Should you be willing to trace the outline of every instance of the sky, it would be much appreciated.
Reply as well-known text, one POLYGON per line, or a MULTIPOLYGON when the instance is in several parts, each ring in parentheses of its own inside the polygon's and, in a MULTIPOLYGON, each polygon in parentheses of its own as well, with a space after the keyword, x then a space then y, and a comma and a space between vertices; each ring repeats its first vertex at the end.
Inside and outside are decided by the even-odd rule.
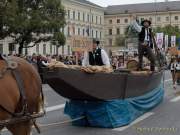
MULTIPOLYGON (((103 7, 105 7, 109 5, 114 5, 129 4, 139 3, 143 3, 156 2, 154 1, 161 2, 166 0, 88 0, 103 7)), ((171 1, 180 1, 180 0, 168 0, 171 1)))

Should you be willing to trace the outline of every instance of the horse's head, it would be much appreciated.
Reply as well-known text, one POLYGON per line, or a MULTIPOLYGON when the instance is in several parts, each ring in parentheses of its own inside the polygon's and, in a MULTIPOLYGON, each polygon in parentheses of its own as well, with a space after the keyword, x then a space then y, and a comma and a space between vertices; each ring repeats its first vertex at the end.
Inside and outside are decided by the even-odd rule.
MULTIPOLYGON (((28 62, 23 59, 16 57, 10 57, 6 59, 0 59, 0 73, 2 76, 0 79, 0 121, 3 120, 7 120, 12 118, 14 117, 10 114, 21 114, 21 112, 24 112, 24 106, 28 107, 26 108, 27 113, 32 115, 35 114, 39 113, 40 108, 42 105, 43 99, 43 95, 41 95, 42 86, 41 85, 41 81, 39 75, 35 69, 28 62), (26 99, 25 102, 21 99, 26 99), (15 71, 11 69, 16 68, 15 71), (21 91, 22 89, 23 87, 23 92, 21 91), (23 85, 18 85, 21 84, 23 85)), ((27 120, 27 122, 19 122, 17 125, 16 123, 9 126, 7 127, 14 130, 11 132, 15 135, 25 135, 29 134, 32 124, 31 120, 27 120)), ((23 117, 23 115, 22 114, 19 118, 23 117)))

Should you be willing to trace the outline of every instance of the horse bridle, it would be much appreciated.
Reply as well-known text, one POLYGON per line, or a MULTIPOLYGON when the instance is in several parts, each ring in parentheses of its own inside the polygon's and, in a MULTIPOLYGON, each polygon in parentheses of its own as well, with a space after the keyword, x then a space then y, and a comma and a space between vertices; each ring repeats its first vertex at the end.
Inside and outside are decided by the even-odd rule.
POLYGON ((0 106, 1 110, 2 109, 14 117, 18 117, 23 116, 28 114, 28 109, 27 102, 25 94, 24 85, 22 84, 24 84, 19 71, 17 68, 18 68, 18 63, 15 62, 9 59, 8 58, 1 55, 0 57, 2 61, 3 60, 4 60, 6 64, 5 67, 4 66, 2 70, 0 70, 0 79, 2 79, 8 71, 10 71, 14 77, 17 83, 19 90, 20 94, 20 98, 21 102, 20 102, 22 105, 22 109, 20 113, 15 113, 17 112, 13 113, 11 112, 2 106, 0 106))

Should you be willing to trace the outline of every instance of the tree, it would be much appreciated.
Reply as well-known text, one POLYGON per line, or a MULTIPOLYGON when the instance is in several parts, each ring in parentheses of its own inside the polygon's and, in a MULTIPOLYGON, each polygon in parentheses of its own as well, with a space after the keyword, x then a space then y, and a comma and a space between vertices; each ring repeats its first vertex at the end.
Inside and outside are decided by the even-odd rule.
POLYGON ((180 31, 179 27, 174 26, 170 25, 168 25, 164 27, 158 27, 154 29, 154 31, 155 33, 162 32, 167 35, 175 35, 176 37, 180 37, 180 31))
POLYGON ((61 32, 57 32, 55 33, 54 34, 54 35, 53 39, 52 44, 57 46, 56 49, 56 54, 58 54, 58 50, 60 46, 64 46, 66 42, 66 38, 64 34, 61 32))
POLYGON ((5 18, 10 18, 8 19, 4 19, 6 23, 3 27, 7 28, 7 32, 5 32, 6 34, 14 39, 14 43, 20 44, 19 45, 19 54, 22 54, 22 49, 32 47, 41 42, 51 41, 54 39, 55 33, 59 32, 64 28, 65 24, 65 12, 64 8, 61 4, 61 0, 10 0, 12 1, 8 1, 9 9, 13 9, 13 13, 10 14, 9 15, 7 11, 6 14, 5 18), (32 42, 31 46, 28 45, 32 42))
POLYGON ((125 38, 126 40, 125 36, 121 35, 120 35, 116 37, 115 44, 117 46, 125 46, 125 38))
POLYGON ((9 30, 10 25, 13 21, 16 15, 15 14, 17 7, 15 1, 12 0, 11 2, 8 0, 1 0, 0 3, 0 39, 2 39, 6 37, 10 32, 10 28, 9 30))

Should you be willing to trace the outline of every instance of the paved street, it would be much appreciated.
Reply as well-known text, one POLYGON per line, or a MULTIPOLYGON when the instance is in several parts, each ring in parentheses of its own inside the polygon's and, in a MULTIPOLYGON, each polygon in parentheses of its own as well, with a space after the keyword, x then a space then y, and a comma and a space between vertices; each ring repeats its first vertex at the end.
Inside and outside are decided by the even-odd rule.
MULTIPOLYGON (((130 125, 128 126, 115 129, 101 129, 97 128, 81 127, 75 127, 70 124, 72 123, 66 123, 69 119, 68 117, 63 114, 63 110, 64 104, 66 100, 58 95, 47 85, 43 85, 43 89, 45 94, 46 100, 47 115, 43 118, 39 119, 39 122, 41 126, 42 134, 43 135, 98 135, 137 135, 141 134, 152 135, 179 135, 180 131, 180 118, 179 114, 180 110, 180 94, 178 94, 178 89, 180 93, 180 87, 173 91, 171 78, 170 73, 166 72, 165 79, 165 97, 163 103, 156 108, 150 112, 146 113, 146 114, 139 118, 130 125), (56 123, 62 122, 63 123, 65 121, 66 124, 58 124, 56 123)), ((9 135, 8 131, 4 131, 1 135, 9 135)), ((33 135, 37 135, 36 131, 34 129, 33 134, 33 135)))

